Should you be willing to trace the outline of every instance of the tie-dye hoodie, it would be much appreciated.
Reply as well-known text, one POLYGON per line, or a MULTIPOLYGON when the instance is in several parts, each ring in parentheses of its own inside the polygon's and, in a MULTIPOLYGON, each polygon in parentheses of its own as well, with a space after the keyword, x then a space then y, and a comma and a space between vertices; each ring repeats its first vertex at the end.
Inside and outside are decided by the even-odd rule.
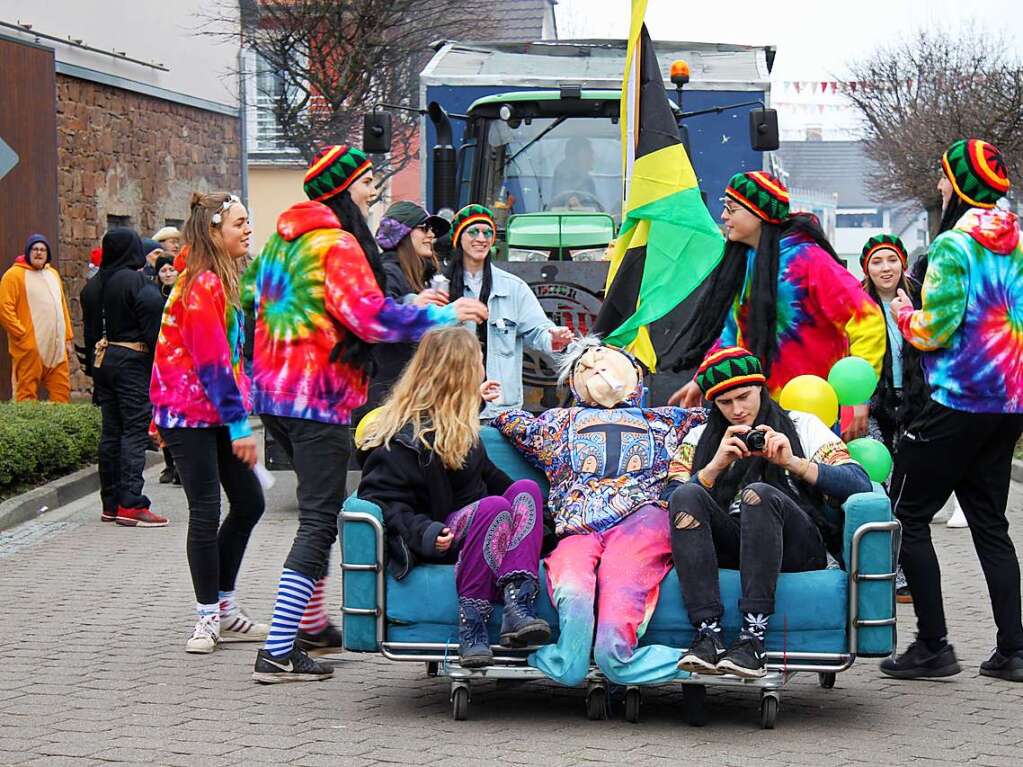
POLYGON ((899 328, 908 342, 924 352, 924 366, 933 399, 946 407, 967 412, 1023 413, 1023 249, 1020 245, 1019 223, 1015 214, 998 208, 987 210, 975 208, 967 212, 953 229, 938 235, 930 247, 920 310, 905 307, 898 315, 899 328))
MULTIPOLYGON (((886 324, 881 310, 850 273, 805 234, 793 232, 780 240, 777 304, 778 353, 772 363, 767 385, 772 395, 777 396, 786 383, 796 376, 810 374, 826 378, 835 362, 849 355, 865 358, 880 375, 886 343, 886 324)), ((744 346, 751 310, 751 298, 756 252, 752 248, 748 251, 746 274, 742 290, 728 314, 721 336, 710 351, 729 346, 744 346)))
POLYGON ((233 440, 252 434, 247 419, 249 411, 249 382, 242 368, 241 348, 244 335, 242 312, 228 303, 220 279, 210 270, 196 276, 187 294, 183 293, 187 275, 183 274, 175 284, 166 303, 156 349, 150 391, 155 423, 159 428, 209 428, 226 425, 233 440))
POLYGON ((355 236, 343 231, 336 215, 325 205, 312 201, 299 202, 280 215, 276 230, 248 270, 243 281, 243 306, 256 317, 253 378, 253 409, 258 413, 348 425, 352 411, 366 402, 367 378, 362 370, 329 358, 335 347, 349 332, 371 343, 416 341, 429 329, 439 324, 455 324, 454 306, 421 308, 402 304, 384 296, 355 236))
MULTIPOLYGON (((643 391, 643 376, 639 370, 639 383, 626 404, 613 408, 584 406, 550 409, 536 417, 522 410, 510 410, 499 414, 492 423, 524 456, 530 464, 545 472, 550 484, 548 504, 554 516, 557 536, 604 532, 647 503, 667 507, 660 498, 667 480, 669 462, 690 429, 706 421, 706 410, 671 407, 640 408, 643 391)), ((573 387, 572 392, 577 404, 580 400, 573 387)))

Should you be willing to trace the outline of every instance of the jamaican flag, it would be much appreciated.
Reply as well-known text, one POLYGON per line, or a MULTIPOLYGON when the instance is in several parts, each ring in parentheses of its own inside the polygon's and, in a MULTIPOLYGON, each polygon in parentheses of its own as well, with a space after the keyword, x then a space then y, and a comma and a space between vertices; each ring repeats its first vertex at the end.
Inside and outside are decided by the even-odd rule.
POLYGON ((610 344, 627 348, 652 371, 656 370, 657 357, 647 326, 671 313, 713 270, 723 254, 723 238, 702 199, 694 171, 684 148, 674 116, 667 101, 665 85, 649 34, 644 23, 646 0, 633 0, 631 27, 620 106, 625 192, 622 225, 614 248, 606 284, 605 299, 593 329, 610 344))

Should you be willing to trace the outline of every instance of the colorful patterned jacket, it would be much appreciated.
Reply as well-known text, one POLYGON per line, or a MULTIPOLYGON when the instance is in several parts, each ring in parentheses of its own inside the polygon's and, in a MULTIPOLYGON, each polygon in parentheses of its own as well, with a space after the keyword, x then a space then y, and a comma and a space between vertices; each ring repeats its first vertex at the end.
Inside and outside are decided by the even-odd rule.
POLYGON ((667 480, 669 462, 689 429, 706 421, 705 411, 670 407, 641 408, 643 380, 640 373, 638 386, 626 406, 611 409, 579 406, 549 410, 536 417, 522 410, 507 411, 497 416, 492 425, 508 438, 532 465, 545 472, 550 484, 548 506, 555 519, 555 527, 558 537, 606 531, 646 503, 667 507, 660 497, 667 480))
POLYGON ((346 425, 353 410, 366 402, 367 378, 363 371, 339 361, 330 361, 331 351, 350 332, 369 342, 417 341, 427 330, 439 324, 455 324, 454 306, 421 308, 399 303, 383 295, 356 237, 343 231, 335 213, 319 202, 299 202, 280 215, 276 230, 246 273, 243 286, 243 306, 256 317, 253 380, 253 403, 255 412, 346 425))
POLYGON ((156 348, 150 391, 155 423, 160 428, 207 428, 227 425, 233 440, 252 434, 247 419, 249 412, 249 381, 242 368, 241 348, 244 335, 242 311, 228 304, 220 279, 213 272, 207 271, 196 276, 187 294, 183 294, 187 273, 182 275, 173 288, 166 304, 156 348))
MULTIPOLYGON (((772 395, 777 396, 786 383, 796 376, 810 374, 826 378, 835 362, 849 355, 865 358, 880 375, 886 344, 886 326, 882 311, 863 289, 852 275, 804 233, 794 233, 781 238, 780 245, 777 314, 778 353, 772 364, 767 384, 772 395)), ((742 290, 727 317, 721 336, 712 349, 743 344, 750 319, 752 282, 755 268, 756 251, 750 248, 747 258, 747 270, 742 290)))
POLYGON ((953 229, 939 235, 930 247, 920 310, 905 307, 898 315, 899 330, 912 345, 926 353, 922 357, 932 398, 946 407, 967 412, 1023 413, 1023 259, 1018 218, 1013 213, 998 208, 987 210, 974 208, 967 212, 953 229))

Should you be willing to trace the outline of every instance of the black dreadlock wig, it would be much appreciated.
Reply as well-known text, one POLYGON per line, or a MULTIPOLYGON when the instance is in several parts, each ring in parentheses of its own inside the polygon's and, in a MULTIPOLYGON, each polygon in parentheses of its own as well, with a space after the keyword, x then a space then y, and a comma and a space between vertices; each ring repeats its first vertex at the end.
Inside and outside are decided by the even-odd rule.
MULTIPOLYGON (((952 229, 958 222, 973 206, 954 193, 943 210, 936 236, 952 229)), ((922 285, 929 263, 928 254, 925 252, 917 258, 912 266, 910 275, 914 280, 922 285)))
MULTIPOLYGON (((449 288, 449 295, 452 301, 464 296, 465 286, 463 252, 460 243, 455 243, 444 271, 444 275, 450 281, 449 288)), ((489 253, 484 262, 482 283, 478 300, 487 306, 493 285, 492 257, 489 253)), ((485 360, 487 353, 487 322, 482 322, 477 325, 476 332, 482 346, 485 360)))

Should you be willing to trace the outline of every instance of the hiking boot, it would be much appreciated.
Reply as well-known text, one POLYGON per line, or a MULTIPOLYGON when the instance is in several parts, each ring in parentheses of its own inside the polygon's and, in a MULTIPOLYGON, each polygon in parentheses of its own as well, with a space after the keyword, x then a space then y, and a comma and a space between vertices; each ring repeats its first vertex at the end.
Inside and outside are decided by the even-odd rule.
POLYGON ((317 633, 309 633, 300 630, 297 635, 296 644, 308 653, 329 653, 342 651, 342 634, 339 628, 329 622, 326 627, 317 633))
POLYGON ((256 682, 267 684, 324 680, 333 676, 333 668, 312 659, 300 648, 296 646, 285 656, 273 656, 265 648, 258 651, 252 678, 256 682))
POLYGON ((690 648, 682 657, 677 664, 678 669, 693 673, 707 675, 717 675, 722 673, 718 668, 718 664, 726 652, 721 636, 721 632, 708 629, 697 630, 690 648))
POLYGON ((548 643, 551 632, 548 622, 536 615, 535 603, 538 595, 538 582, 532 578, 523 578, 507 583, 504 588, 504 607, 501 628, 500 645, 507 647, 521 647, 548 643))
POLYGON ((880 665, 881 672, 888 676, 901 679, 932 678, 952 676, 959 673, 961 669, 951 645, 946 644, 936 652, 932 652, 923 641, 916 639, 903 654, 885 659, 880 665))
POLYGON ((253 621, 240 607, 232 615, 222 615, 220 625, 220 637, 222 642, 241 642, 264 641, 269 633, 269 624, 253 621))
POLYGON ((162 527, 168 524, 168 519, 155 514, 148 508, 127 508, 119 506, 115 520, 116 524, 123 526, 136 527, 162 527))
POLYGON ((980 675, 1016 682, 1023 682, 1023 649, 1007 655, 996 649, 988 660, 981 663, 980 670, 980 675))
POLYGON ((762 641, 753 634, 742 632, 734 643, 728 649, 716 666, 718 673, 731 674, 746 679, 755 679, 764 677, 767 673, 766 666, 767 655, 762 641))
POLYGON ((493 656, 490 648, 487 621, 493 606, 481 600, 468 598, 459 598, 459 662, 463 668, 479 668, 493 664, 493 656))
POLYGON ((192 636, 186 642, 186 652, 196 654, 208 654, 214 652, 220 642, 219 627, 219 615, 206 615, 200 617, 195 626, 192 636))

